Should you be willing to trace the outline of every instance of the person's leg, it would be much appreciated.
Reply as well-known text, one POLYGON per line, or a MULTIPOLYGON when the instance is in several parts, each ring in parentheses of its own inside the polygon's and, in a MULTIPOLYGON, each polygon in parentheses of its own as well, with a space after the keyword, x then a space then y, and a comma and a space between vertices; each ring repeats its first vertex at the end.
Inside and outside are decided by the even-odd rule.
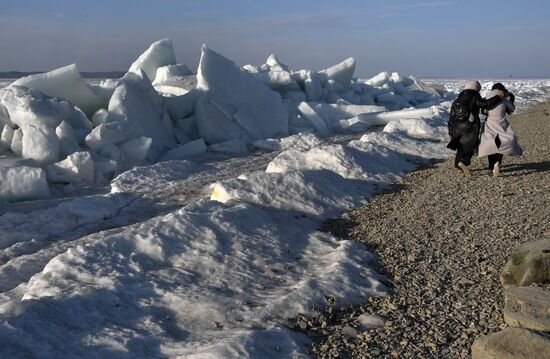
POLYGON ((502 161, 503 155, 501 154, 495 154, 493 158, 494 162, 493 169, 492 168, 493 175, 494 177, 498 177, 500 174, 500 170, 502 165, 502 161))
POLYGON ((471 158, 474 154, 471 152, 466 152, 462 145, 460 145, 455 158, 455 167, 459 168, 464 174, 464 175, 468 176, 470 175, 470 171, 468 167, 469 163, 470 165, 471 158))
POLYGON ((463 152, 462 161, 466 166, 469 166, 471 163, 471 158, 473 157, 474 153, 475 152, 463 152))
POLYGON ((488 155, 488 169, 492 171, 494 167, 495 163, 497 163, 499 154, 490 154, 492 155, 488 155))
POLYGON ((456 152, 454 166, 455 164, 455 168, 459 168, 458 164, 460 163, 458 162, 462 162, 463 152, 462 146, 459 144, 456 152))

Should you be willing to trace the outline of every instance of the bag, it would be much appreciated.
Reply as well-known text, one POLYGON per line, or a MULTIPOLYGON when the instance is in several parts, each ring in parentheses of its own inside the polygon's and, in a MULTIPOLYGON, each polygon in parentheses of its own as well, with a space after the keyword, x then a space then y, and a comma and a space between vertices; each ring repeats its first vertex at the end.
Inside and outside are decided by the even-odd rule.
POLYGON ((469 100, 471 98, 464 96, 460 96, 455 100, 453 102, 451 107, 450 116, 451 119, 456 122, 464 122, 466 121, 473 122, 473 115, 471 114, 470 103, 471 102, 467 101, 466 102, 464 97, 469 100))

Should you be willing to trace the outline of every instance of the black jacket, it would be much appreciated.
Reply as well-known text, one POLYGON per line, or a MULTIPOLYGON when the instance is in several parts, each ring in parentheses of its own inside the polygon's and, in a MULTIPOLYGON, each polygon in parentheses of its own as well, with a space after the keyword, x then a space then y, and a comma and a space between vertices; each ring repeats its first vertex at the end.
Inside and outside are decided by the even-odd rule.
POLYGON ((477 133, 479 129, 480 118, 479 117, 480 109, 485 109, 489 110, 500 104, 502 100, 499 96, 495 96, 489 99, 485 99, 475 90, 468 89, 461 92, 453 103, 448 124, 449 131, 449 135, 454 138, 462 135, 465 130, 473 130, 477 133), (468 118, 464 118, 464 110, 472 117, 468 118))

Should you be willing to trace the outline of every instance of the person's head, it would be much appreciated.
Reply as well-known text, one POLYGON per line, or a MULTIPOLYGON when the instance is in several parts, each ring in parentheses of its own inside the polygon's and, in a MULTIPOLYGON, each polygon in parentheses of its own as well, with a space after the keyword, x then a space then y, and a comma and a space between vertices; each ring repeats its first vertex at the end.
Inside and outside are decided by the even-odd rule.
POLYGON ((481 89, 481 84, 478 82, 480 81, 472 80, 471 81, 467 81, 464 87, 464 90, 474 90, 478 93, 481 89))
POLYGON ((491 90, 498 90, 500 91, 507 92, 506 88, 505 87, 502 83, 496 83, 492 86, 491 90))

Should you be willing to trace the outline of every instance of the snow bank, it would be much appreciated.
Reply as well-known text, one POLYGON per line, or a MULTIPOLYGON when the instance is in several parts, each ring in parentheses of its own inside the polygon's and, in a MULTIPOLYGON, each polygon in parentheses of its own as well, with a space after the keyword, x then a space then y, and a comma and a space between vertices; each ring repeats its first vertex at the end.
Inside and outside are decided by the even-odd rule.
MULTIPOLYGON (((49 189, 46 180, 46 174, 41 168, 37 168, 25 166, 6 168, 0 166, 0 201, 13 201, 44 198, 50 195, 49 189)), ((6 235, 8 233, 2 232, 6 235)))
POLYGON ((271 90, 247 73, 241 70, 231 61, 203 45, 197 76, 198 83, 197 88, 204 93, 197 103, 197 125, 201 137, 210 144, 235 139, 240 139, 247 142, 259 139, 284 136, 288 134, 288 114, 279 94, 271 90))
POLYGON ((259 207, 243 203, 228 205, 213 201, 202 201, 173 213, 112 233, 95 234, 97 239, 85 246, 77 246, 51 260, 41 273, 34 276, 22 291, 22 300, 0 306, 0 313, 11 325, 0 329, 3 344, 0 351, 3 356, 15 348, 25 348, 27 354, 37 355, 45 350, 52 356, 111 356, 115 353, 150 356, 150 348, 155 348, 159 356, 181 356, 246 357, 263 354, 269 357, 278 357, 282 353, 303 354, 303 337, 284 328, 285 319, 327 303, 324 296, 333 296, 342 305, 355 302, 369 296, 382 294, 386 289, 379 281, 379 276, 368 267, 375 258, 363 245, 349 241, 339 241, 325 233, 312 232, 318 222, 282 211, 275 215, 259 207))
POLYGON ((119 175, 111 181, 111 193, 118 193, 122 192, 129 193, 139 193, 150 192, 156 189, 164 188, 169 182, 186 179, 193 174, 208 169, 207 166, 189 161, 168 161, 149 166, 138 166, 119 175))
POLYGON ((294 135, 290 136, 279 139, 272 139, 260 140, 254 141, 251 145, 256 148, 267 151, 282 151, 287 150, 291 148, 304 151, 321 144, 322 140, 313 133, 301 133, 294 135))
POLYGON ((412 137, 422 139, 441 141, 445 141, 448 137, 447 135, 448 131, 447 126, 440 126, 436 128, 429 125, 425 120, 413 119, 401 119, 391 121, 385 126, 383 131, 391 133, 396 132, 403 132, 412 137))
POLYGON ((51 97, 60 97, 65 99, 82 110, 90 117, 101 107, 106 107, 107 101, 101 96, 96 93, 82 78, 75 64, 71 64, 64 67, 40 74, 32 75, 21 78, 13 82, 12 86, 22 86, 38 90, 51 97))
POLYGON ((334 172, 323 170, 308 171, 277 173, 256 172, 218 183, 213 188, 210 199, 225 203, 231 201, 242 201, 248 203, 285 210, 309 214, 317 217, 324 218, 335 215, 343 210, 359 205, 362 199, 355 194, 366 190, 365 185, 360 183, 352 184, 334 172))

